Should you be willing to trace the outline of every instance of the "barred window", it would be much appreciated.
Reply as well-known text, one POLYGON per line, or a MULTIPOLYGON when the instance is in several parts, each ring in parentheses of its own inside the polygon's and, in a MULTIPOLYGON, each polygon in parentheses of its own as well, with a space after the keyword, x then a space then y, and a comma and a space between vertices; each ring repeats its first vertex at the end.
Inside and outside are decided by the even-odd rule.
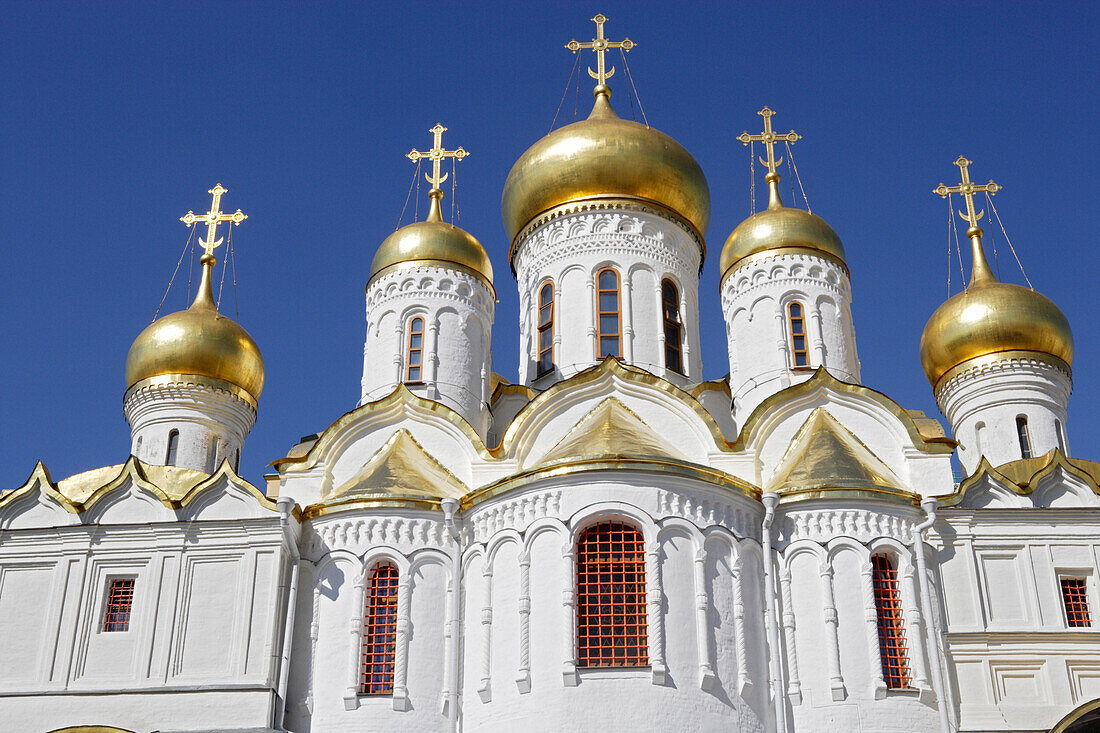
POLYGON ((576 572, 577 604, 577 637, 578 665, 582 667, 624 667, 648 665, 647 622, 645 600, 646 591, 644 541, 640 531, 622 522, 608 521, 591 526, 582 533, 578 542, 576 572))
POLYGON ((809 367, 807 336, 805 325, 804 308, 802 304, 796 301, 789 304, 788 309, 792 364, 793 368, 809 367))
POLYGON ((554 308, 554 287, 552 282, 547 282, 540 288, 538 310, 538 355, 537 376, 541 376, 553 370, 554 308))
POLYGON ((662 301, 663 327, 665 339, 665 356, 666 368, 679 373, 683 373, 682 362, 682 327, 680 315, 678 290, 672 280, 666 279, 662 283, 662 301))
POLYGON ((1072 628, 1086 628, 1092 626, 1087 594, 1086 578, 1061 578, 1060 582, 1064 607, 1068 626, 1072 628))
POLYGON ((107 589, 102 628, 102 632, 123 632, 128 631, 132 607, 135 583, 135 578, 116 578, 110 580, 107 589))
POLYGON ((612 356, 621 357, 621 308, 618 272, 610 267, 599 271, 597 275, 598 301, 598 311, 599 357, 612 356))
POLYGON ((889 689, 906 688, 910 686, 910 673, 896 568, 887 555, 874 555, 872 561, 874 598, 877 614, 877 620, 880 654, 884 681, 889 689))
POLYGON ((398 569, 389 562, 381 562, 373 569, 365 605, 361 650, 360 681, 360 693, 370 695, 392 694, 396 640, 396 620, 398 581, 398 569))
POLYGON ((418 383, 422 381, 422 364, 424 329, 424 320, 420 317, 413 317, 409 323, 406 366, 406 383, 418 383))

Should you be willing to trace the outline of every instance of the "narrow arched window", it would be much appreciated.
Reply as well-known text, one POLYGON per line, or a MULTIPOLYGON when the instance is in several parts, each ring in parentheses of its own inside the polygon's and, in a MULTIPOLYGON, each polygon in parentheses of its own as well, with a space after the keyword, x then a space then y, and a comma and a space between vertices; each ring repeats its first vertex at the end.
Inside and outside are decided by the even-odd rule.
POLYGON ((166 465, 175 466, 178 456, 179 434, 178 430, 172 429, 168 436, 168 440, 166 458, 166 465))
POLYGON ((578 665, 582 667, 643 666, 648 665, 648 654, 644 541, 640 531, 623 522, 608 521, 596 524, 583 531, 578 542, 576 555, 577 635, 578 665))
POLYGON ((236 449, 234 452, 233 463, 233 468, 235 472, 239 471, 239 467, 240 449, 236 449))
POLYGON ((390 562, 379 562, 372 571, 365 603, 361 650, 360 681, 360 693, 369 695, 392 694, 395 658, 398 580, 398 569, 390 562))
POLYGON ((663 326, 665 341, 665 356, 666 368, 682 374, 682 327, 680 314, 678 289, 671 280, 665 279, 662 283, 662 302, 663 326))
POLYGON ((1059 450, 1063 455, 1067 454, 1065 435, 1063 426, 1060 420, 1055 419, 1055 428, 1056 438, 1059 450))
POLYGON ((616 270, 608 267, 599 271, 597 275, 598 299, 598 312, 599 356, 621 356, 621 307, 619 283, 619 276, 616 270))
POLYGON ((212 474, 215 470, 217 466, 216 460, 217 456, 217 440, 214 436, 210 436, 210 441, 208 445, 206 465, 206 472, 212 474))
POLYGON ((537 376, 541 376, 553 370, 554 364, 553 344, 554 336, 554 287, 552 282, 546 282, 539 291, 538 312, 538 353, 537 376))
POLYGON ((422 365, 424 330, 424 320, 420 317, 413 317, 409 323, 407 346, 406 373, 406 382, 413 383, 418 383, 422 381, 422 365))
POLYGON ((1016 419, 1016 425, 1021 452, 1021 458, 1028 459, 1033 457, 1032 448, 1028 426, 1027 417, 1023 415, 1019 415, 1016 419))
POLYGON ((788 317, 792 363, 793 368, 809 367, 809 363, 804 308, 800 302, 795 301, 788 304, 788 317))
POLYGON ((887 687, 891 689, 906 688, 910 686, 910 672, 905 635, 902 618, 902 609, 896 568, 888 556, 880 554, 872 557, 873 588, 876 611, 880 655, 883 677, 887 687))

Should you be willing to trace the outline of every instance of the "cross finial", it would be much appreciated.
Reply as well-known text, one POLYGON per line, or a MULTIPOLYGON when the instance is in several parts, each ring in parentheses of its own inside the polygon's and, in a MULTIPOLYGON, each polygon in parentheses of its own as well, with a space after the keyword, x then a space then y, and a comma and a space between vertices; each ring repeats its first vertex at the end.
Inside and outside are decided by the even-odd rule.
POLYGON ((945 199, 952 193, 962 193, 967 209, 966 213, 959 211, 958 215, 969 223, 967 234, 971 241, 973 257, 972 276, 968 287, 978 282, 996 280, 985 258, 982 246, 982 229, 977 225, 984 215, 984 209, 975 213, 973 197, 976 192, 988 192, 991 196, 1003 188, 991 180, 987 184, 975 185, 969 179, 968 166, 973 162, 960 155, 954 163, 961 171, 961 183, 950 187, 940 183, 933 191, 945 199))
POLYGON ((205 256, 212 256, 213 250, 223 242, 222 238, 215 239, 218 223, 228 221, 235 225, 239 225, 247 217, 239 208, 235 213, 227 214, 220 211, 220 199, 222 195, 229 192, 219 183, 207 192, 213 195, 211 210, 204 215, 197 215, 190 211, 179 219, 189 227, 197 223, 206 223, 208 228, 205 242, 200 237, 199 244, 205 249, 205 256))
POLYGON ((628 52, 637 45, 627 37, 621 41, 611 41, 604 36, 604 24, 608 20, 603 14, 598 14, 590 20, 596 23, 597 36, 592 41, 583 43, 573 39, 564 46, 575 53, 583 49, 592 49, 597 55, 597 72, 588 67, 588 74, 597 81, 596 93, 609 90, 605 81, 614 74, 615 70, 613 66, 606 71, 605 54, 609 49, 621 49, 628 52))
POLYGON ((991 196, 1003 188, 991 179, 987 184, 975 185, 969 179, 968 166, 973 162, 960 155, 954 164, 960 168, 961 174, 961 183, 955 186, 946 186, 941 182, 933 191, 945 199, 951 193, 962 193, 967 209, 966 214, 959 210, 958 215, 963 219, 968 222, 970 229, 976 229, 985 212, 982 210, 975 213, 973 197, 976 192, 988 192, 991 196))
POLYGON ((793 130, 784 134, 778 134, 773 131, 770 118, 776 113, 766 106, 757 113, 764 118, 764 131, 759 134, 751 134, 745 131, 736 138, 745 145, 755 141, 762 141, 766 149, 767 158, 761 157, 760 162, 768 167, 768 173, 765 178, 769 185, 769 208, 778 208, 782 206, 778 191, 778 184, 780 177, 776 169, 783 161, 782 155, 776 160, 774 153, 774 146, 778 142, 794 143, 802 137, 793 130))
POLYGON ((432 203, 428 217, 429 221, 442 221, 439 209, 439 199, 443 196, 440 186, 448 177, 447 173, 441 173, 441 165, 443 160, 449 157, 460 161, 470 153, 461 147, 449 151, 444 149, 442 143, 442 134, 449 129, 438 123, 428 131, 433 134, 433 146, 429 151, 421 152, 414 148, 405 156, 415 163, 422 159, 430 159, 432 163, 432 174, 425 174, 426 180, 434 186, 429 193, 432 203))

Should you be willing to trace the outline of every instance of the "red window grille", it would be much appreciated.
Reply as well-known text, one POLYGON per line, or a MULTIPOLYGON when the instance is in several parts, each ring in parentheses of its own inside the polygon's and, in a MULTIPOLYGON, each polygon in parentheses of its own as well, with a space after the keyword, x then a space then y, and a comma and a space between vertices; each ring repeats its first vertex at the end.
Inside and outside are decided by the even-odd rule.
POLYGON ((128 630, 132 606, 135 582, 131 577, 127 579, 112 579, 108 585, 102 630, 106 632, 124 632, 128 630))
POLYGON ((365 607, 361 649, 360 682, 360 693, 369 695, 392 694, 396 640, 396 628, 398 580, 398 568, 384 561, 376 566, 372 575, 365 607))
POLYGON ((406 368, 406 383, 420 383, 422 379, 422 373, 423 367, 422 362, 423 352, 424 322, 422 318, 416 317, 409 322, 409 329, 406 368))
POLYGON ((679 310, 679 294, 675 284, 666 278, 662 283, 662 301, 663 323, 665 338, 665 354, 666 368, 679 373, 683 373, 682 362, 682 327, 679 310))
POLYGON ((877 620, 880 654, 884 681, 889 689, 906 688, 910 686, 910 670, 903 624, 897 570, 886 555, 877 555, 872 558, 874 598, 877 612, 877 620))
POLYGON ((640 531, 624 523, 609 521, 596 524, 583 532, 578 543, 576 571, 578 664, 582 667, 648 666, 648 654, 644 541, 640 531))
POLYGON ((807 338, 803 308, 802 304, 798 302, 791 302, 788 306, 789 321, 792 355, 792 363, 794 368, 805 368, 809 366, 807 338))
POLYGON ((553 308, 554 290, 553 282, 546 282, 540 290, 538 312, 538 356, 537 376, 541 376, 553 370, 554 306, 553 308))
POLYGON ((1072 628, 1091 627, 1091 616, 1088 603, 1086 582, 1085 578, 1062 578, 1060 582, 1068 626, 1072 628))
POLYGON ((599 356, 602 358, 609 355, 617 357, 621 356, 621 331, 620 326, 621 306, 619 286, 619 276, 616 270, 610 268, 606 268, 597 272, 597 292, 599 347, 599 356))

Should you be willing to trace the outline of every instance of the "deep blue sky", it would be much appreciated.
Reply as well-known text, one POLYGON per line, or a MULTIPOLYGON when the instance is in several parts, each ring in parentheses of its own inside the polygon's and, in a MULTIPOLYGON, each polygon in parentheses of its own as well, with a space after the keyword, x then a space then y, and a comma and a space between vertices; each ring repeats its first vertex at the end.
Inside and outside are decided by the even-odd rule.
MULTIPOLYGON (((434 4, 222 2, 0 2, 0 195, 5 256, 0 278, 3 378, 0 393, 0 488, 17 487, 41 458, 56 478, 126 459, 130 433, 122 415, 123 365, 130 343, 153 316, 189 233, 177 220, 189 209, 206 212, 209 188, 219 180, 230 190, 224 205, 251 217, 234 233, 240 319, 264 352, 268 372, 257 424, 245 448, 241 474, 259 485, 267 463, 356 405, 362 368, 363 292, 375 248, 394 229, 412 179, 407 150, 431 146, 428 128, 440 120, 450 129, 444 141, 472 152, 458 170, 461 225, 484 243, 494 262, 499 300, 494 336, 494 370, 516 379, 517 301, 499 209, 501 187, 514 160, 548 129, 574 64, 564 42, 591 39, 595 12, 609 16, 608 35, 639 44, 627 58, 650 124, 674 136, 701 162, 712 191, 712 212, 701 292, 705 378, 729 371, 717 291, 717 256, 726 236, 749 212, 749 153, 734 137, 744 129, 758 131, 765 103, 777 111, 776 127, 801 132, 795 158, 813 210, 834 226, 847 248, 864 381, 907 406, 940 416, 919 364, 917 344, 926 319, 947 295, 947 206, 930 189, 958 181, 953 161, 961 152, 974 161, 972 176, 1005 186, 994 201, 1034 286, 1065 310, 1076 337, 1075 382, 1068 426, 1074 455, 1100 459, 1100 341, 1095 322, 1098 63, 1094 33, 1100 22, 1097 3, 720 3, 692 6, 669 2, 434 4)), ((578 95, 569 91, 557 124, 588 114, 591 84, 585 75, 578 95)), ((1003 279, 1023 282, 997 228, 997 256, 1003 279)), ((622 69, 611 82, 618 114, 631 116, 622 69)), ((179 276, 165 310, 185 308, 187 279, 179 276)), ((232 287, 227 279, 223 311, 233 315, 232 287)))

